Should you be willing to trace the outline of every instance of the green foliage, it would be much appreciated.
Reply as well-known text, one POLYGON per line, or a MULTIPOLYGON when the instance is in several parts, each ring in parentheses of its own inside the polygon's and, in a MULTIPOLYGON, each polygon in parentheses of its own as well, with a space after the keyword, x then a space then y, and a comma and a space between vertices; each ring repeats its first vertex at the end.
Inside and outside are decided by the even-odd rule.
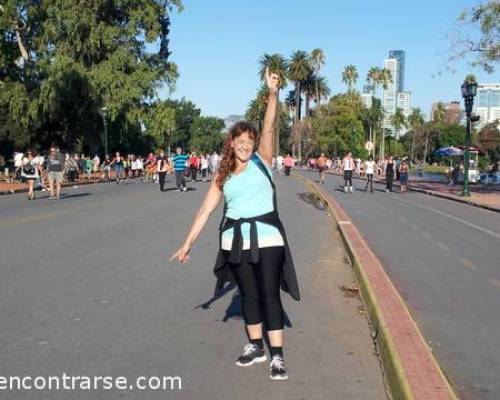
POLYGON ((169 61, 168 40, 170 13, 174 7, 183 8, 179 0, 151 0, 144 2, 129 0, 114 1, 100 0, 78 1, 64 0, 31 1, 27 0, 3 0, 0 9, 0 112, 5 123, 0 131, 0 141, 20 148, 30 143, 45 148, 52 140, 71 149, 78 141, 86 151, 99 149, 101 140, 102 122, 99 112, 105 105, 109 124, 110 142, 124 149, 131 146, 140 131, 140 118, 144 103, 154 98, 159 87, 173 85, 177 77, 177 68, 169 61), (151 52, 146 50, 146 44, 153 44, 157 51, 151 52))
POLYGON ((331 98, 328 104, 322 107, 311 119, 311 124, 317 148, 326 153, 334 155, 341 155, 348 150, 352 150, 354 155, 365 157, 367 153, 364 146, 365 133, 361 116, 361 111, 363 107, 361 99, 357 94, 352 95, 340 94, 331 98))
POLYGON ((476 5, 469 9, 463 11, 459 18, 459 24, 457 28, 456 36, 452 40, 452 51, 451 60, 464 57, 473 56, 472 67, 479 67, 490 73, 494 72, 495 64, 500 61, 500 2, 497 0, 482 0, 476 5))
POLYGON ((223 132, 224 126, 224 121, 221 119, 213 117, 196 117, 191 126, 191 138, 190 147, 191 151, 195 151, 200 154, 212 153, 214 150, 219 152, 222 146, 225 135, 223 132))
POLYGON ((201 110, 192 102, 183 98, 180 100, 166 100, 165 103, 175 110, 175 128, 171 140, 171 147, 180 146, 184 149, 188 147, 191 137, 191 127, 196 118, 200 116, 201 110))
POLYGON ((151 106, 146 117, 146 127, 148 132, 155 141, 156 146, 160 147, 166 150, 170 144, 171 139, 176 127, 176 109, 166 102, 161 102, 159 101, 151 106))

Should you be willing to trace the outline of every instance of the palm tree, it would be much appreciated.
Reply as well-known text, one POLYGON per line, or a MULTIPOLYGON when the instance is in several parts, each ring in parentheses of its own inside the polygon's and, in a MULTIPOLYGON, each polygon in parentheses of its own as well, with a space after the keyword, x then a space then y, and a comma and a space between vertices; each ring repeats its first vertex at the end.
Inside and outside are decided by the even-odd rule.
MULTIPOLYGON (((389 83, 393 83, 393 79, 392 74, 390 70, 386 68, 381 68, 380 71, 378 79, 379 83, 379 84, 385 91, 388 87, 389 83)), ((385 156, 385 140, 382 140, 381 152, 380 156, 383 160, 385 156)))
MULTIPOLYGON (((307 52, 300 50, 296 50, 291 56, 289 61, 288 76, 289 79, 295 83, 295 106, 294 129, 297 130, 297 126, 300 119, 300 112, 301 104, 300 99, 302 82, 307 79, 311 72, 311 59, 307 52)), ((298 140, 298 157, 301 158, 301 140, 298 140)))
POLYGON ((280 151, 279 144, 279 118, 281 108, 279 98, 279 91, 287 85, 288 62, 285 57, 280 54, 273 54, 271 55, 266 53, 259 59, 259 74, 262 81, 265 80, 266 69, 269 69, 269 71, 278 74, 279 80, 277 108, 275 120, 275 129, 274 152, 276 157, 278 156, 280 151))
POLYGON ((315 79, 316 94, 315 92, 314 100, 318 107, 320 106, 321 100, 323 98, 329 97, 331 92, 330 90, 327 79, 324 77, 316 75, 314 81, 315 79))
POLYGON ((353 65, 347 65, 342 73, 342 80, 348 87, 348 93, 352 92, 352 88, 356 83, 359 76, 356 67, 353 65))
POLYGON ((432 117, 433 122, 440 124, 444 122, 446 114, 446 107, 443 102, 438 102, 438 103, 432 117))
POLYGON ((268 94, 269 94, 267 86, 263 85, 258 91, 255 99, 250 102, 248 106, 247 110, 245 114, 245 118, 253 123, 258 126, 260 132, 262 128, 265 110, 266 109, 267 101, 268 94))
POLYGON ((373 147, 372 154, 375 159, 376 139, 376 132, 381 126, 384 118, 384 114, 381 101, 377 98, 373 98, 371 106, 368 110, 367 116, 369 125, 370 135, 370 139, 373 140, 373 147))
MULTIPOLYGON (((326 57, 322 49, 317 48, 312 50, 311 55, 311 63, 314 75, 318 78, 321 68, 325 63, 326 57)), ((316 79, 315 97, 316 103, 318 107, 322 96, 319 92, 320 91, 319 84, 319 79, 316 79)))
POLYGON ((391 117, 391 124, 393 125, 395 132, 396 139, 399 139, 399 132, 402 127, 407 127, 407 122, 406 117, 402 109, 398 107, 395 112, 391 117))
POLYGON ((422 112, 420 108, 412 108, 412 112, 408 118, 408 122, 411 127, 412 131, 412 140, 410 152, 410 159, 412 163, 414 159, 415 137, 421 133, 422 127, 424 123, 424 118, 422 112))

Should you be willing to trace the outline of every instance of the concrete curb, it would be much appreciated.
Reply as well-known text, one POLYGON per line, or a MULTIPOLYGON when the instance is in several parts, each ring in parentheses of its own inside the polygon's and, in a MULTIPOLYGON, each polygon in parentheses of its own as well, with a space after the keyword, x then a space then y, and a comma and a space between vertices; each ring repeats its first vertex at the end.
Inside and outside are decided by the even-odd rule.
POLYGON ((400 295, 390 280, 383 267, 350 219, 349 215, 345 211, 325 190, 315 183, 300 175, 293 174, 300 180, 311 188, 327 205, 332 217, 335 221, 351 261, 360 286, 360 292, 373 328, 382 366, 386 375, 387 383, 393 399, 431 400, 458 399, 446 377, 438 364, 400 295))
MULTIPOLYGON (((417 187, 411 186, 411 182, 408 186, 408 190, 409 190, 429 195, 453 201, 484 209, 491 211, 500 213, 500 208, 495 207, 463 198, 460 198, 455 196, 449 195, 432 190, 419 188, 417 187)), ((385 183, 385 181, 378 179, 374 179, 374 182, 381 183, 385 183)), ((364 181, 364 178, 358 177, 353 176, 353 179, 360 180, 364 181)), ((332 172, 326 172, 332 175, 343 176, 339 174, 336 174, 332 172)), ((394 182, 394 186, 398 187, 400 186, 398 183, 394 182)))

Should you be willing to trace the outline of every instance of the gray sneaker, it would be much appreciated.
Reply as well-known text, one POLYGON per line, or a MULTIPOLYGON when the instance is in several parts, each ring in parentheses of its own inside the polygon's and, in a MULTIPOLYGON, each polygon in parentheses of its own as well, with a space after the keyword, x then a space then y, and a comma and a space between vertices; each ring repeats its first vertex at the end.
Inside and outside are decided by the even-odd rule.
POLYGON ((287 372, 285 366, 283 358, 278 355, 273 357, 271 362, 270 365, 270 379, 273 380, 287 380, 288 378, 287 372))
POLYGON ((245 346, 242 354, 235 363, 237 365, 243 367, 250 366, 256 363, 261 363, 266 361, 267 357, 263 349, 260 349, 258 346, 248 342, 245 346))

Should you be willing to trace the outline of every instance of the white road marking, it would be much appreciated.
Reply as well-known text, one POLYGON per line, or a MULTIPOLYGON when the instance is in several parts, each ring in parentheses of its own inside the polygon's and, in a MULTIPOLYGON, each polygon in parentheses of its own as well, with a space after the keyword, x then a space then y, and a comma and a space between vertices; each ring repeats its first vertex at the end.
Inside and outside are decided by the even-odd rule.
POLYGON ((469 261, 470 260, 464 259, 460 259, 460 261, 465 267, 470 269, 473 270, 477 269, 478 268, 469 261))
POLYGON ((415 202, 409 200, 405 200, 394 197, 396 200, 414 205, 415 206, 435 213, 449 218, 477 230, 492 236, 500 240, 500 234, 489 230, 467 221, 449 214, 439 210, 419 204, 415 202))

